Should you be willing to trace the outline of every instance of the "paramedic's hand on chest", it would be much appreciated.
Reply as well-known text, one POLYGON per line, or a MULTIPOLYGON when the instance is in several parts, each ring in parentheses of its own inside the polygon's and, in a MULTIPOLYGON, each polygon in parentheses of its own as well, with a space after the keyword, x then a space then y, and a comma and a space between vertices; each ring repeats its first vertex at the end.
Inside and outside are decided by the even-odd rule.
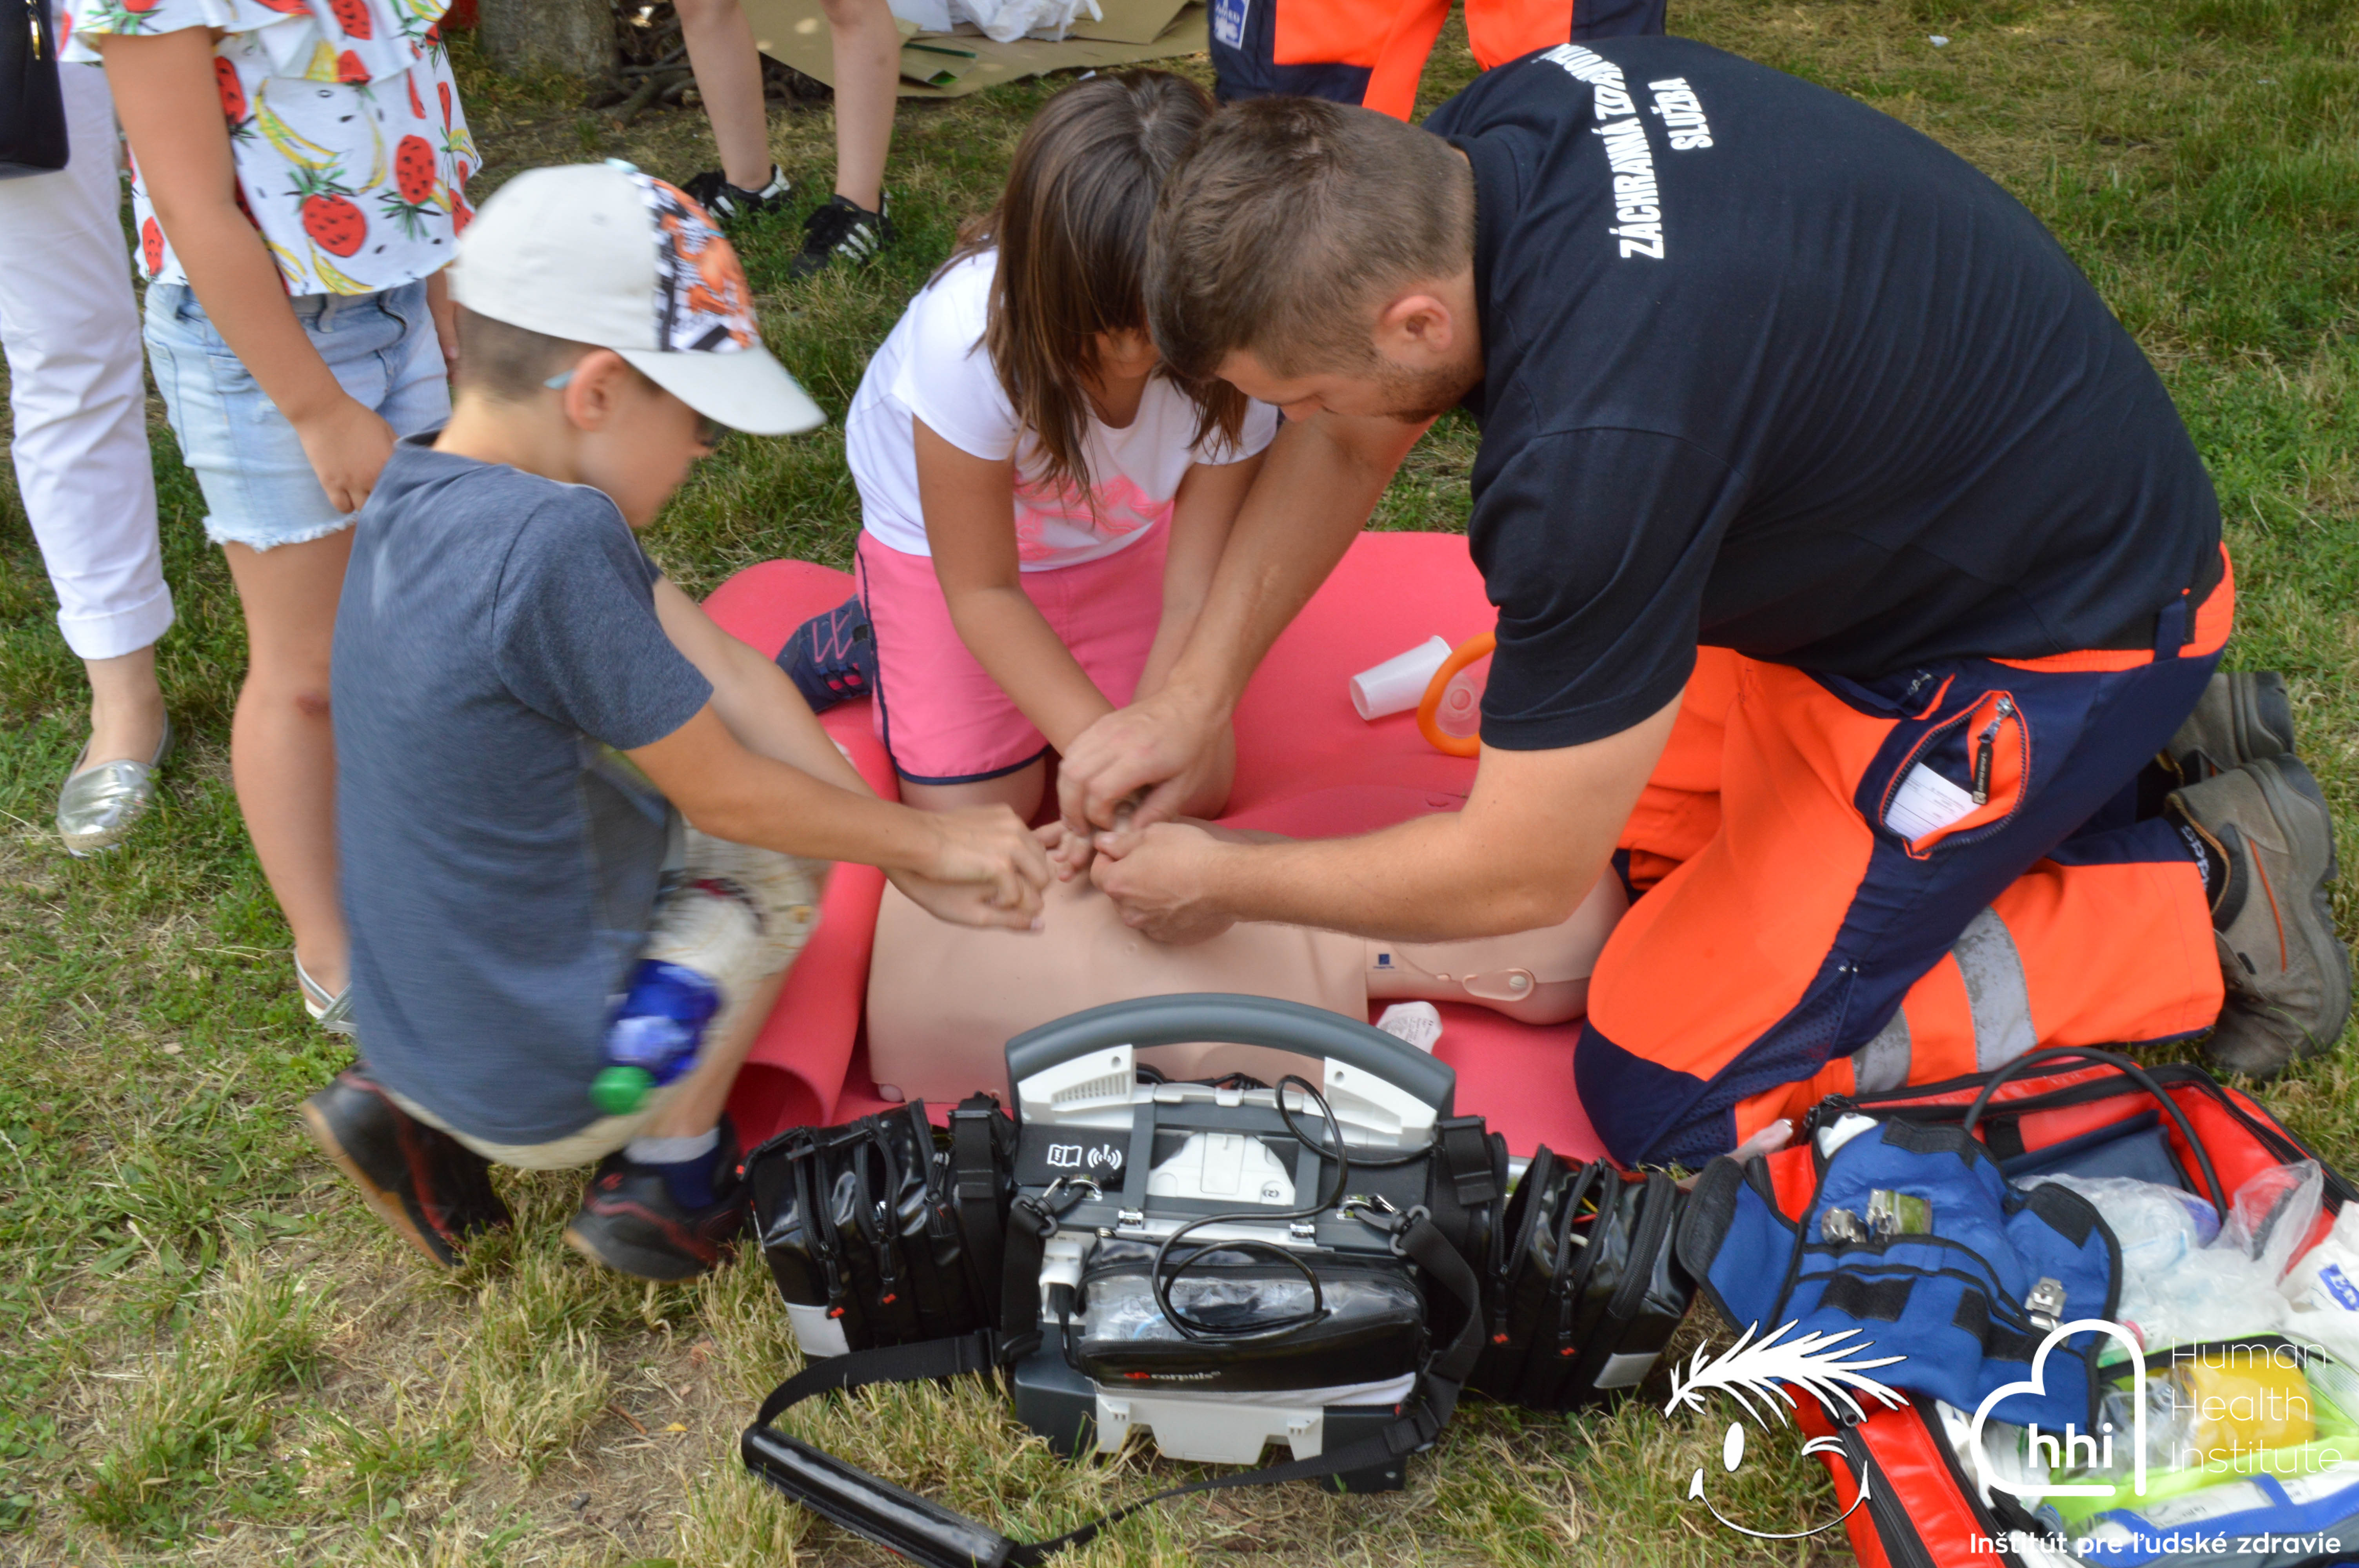
POLYGON ((1605 871, 1615 842, 1668 739, 1680 703, 1676 700, 1626 731, 1585 744, 1548 751, 1483 750, 1473 791, 1462 812, 1430 816, 1359 838, 1258 845, 1223 842, 1198 827, 1169 822, 1152 825, 1098 854, 1090 875, 1118 904, 1126 924, 1162 942, 1205 940, 1236 920, 1276 921, 1408 940, 1442 940, 1506 934, 1563 921, 1605 871))

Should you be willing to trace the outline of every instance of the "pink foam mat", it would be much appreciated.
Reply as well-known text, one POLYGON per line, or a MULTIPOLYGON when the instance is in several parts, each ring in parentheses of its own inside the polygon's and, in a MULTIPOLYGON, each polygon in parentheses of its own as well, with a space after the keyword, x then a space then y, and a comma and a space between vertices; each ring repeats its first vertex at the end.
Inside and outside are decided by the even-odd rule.
MULTIPOLYGON (((1407 714, 1368 723, 1358 719, 1346 694, 1349 676, 1439 633, 1454 645, 1492 626, 1495 617, 1460 535, 1392 533, 1364 535, 1272 650, 1238 707, 1238 768, 1226 824, 1309 837, 1359 833, 1464 804, 1474 763, 1433 751, 1407 714)), ((870 867, 841 866, 832 873, 819 930, 796 964, 734 1090, 730 1109, 748 1145, 791 1125, 839 1123, 882 1108, 861 1042, 861 1013, 883 877, 870 867)), ((1457 1108, 1484 1115, 1520 1156, 1542 1143, 1574 1159, 1603 1153, 1574 1090, 1571 1058, 1579 1023, 1530 1027, 1474 1006, 1445 1003, 1439 1054, 1458 1073, 1457 1108)), ((705 605, 719 625, 772 655, 803 620, 842 602, 853 589, 850 575, 809 563, 780 560, 745 568, 715 590, 705 605)), ((892 798, 896 781, 864 701, 837 707, 821 720, 875 788, 892 798)))

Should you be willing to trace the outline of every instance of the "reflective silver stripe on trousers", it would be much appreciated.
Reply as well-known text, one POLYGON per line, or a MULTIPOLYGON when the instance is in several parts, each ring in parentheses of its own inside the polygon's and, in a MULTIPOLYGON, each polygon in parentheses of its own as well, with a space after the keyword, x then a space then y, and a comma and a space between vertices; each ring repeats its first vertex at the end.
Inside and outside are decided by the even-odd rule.
POLYGON ((1875 1094, 1896 1089, 1907 1083, 1910 1054, 1910 1034, 1905 1012, 1897 1009, 1878 1034, 1853 1056, 1856 1094, 1875 1094))
POLYGON ((1972 920, 1951 949, 1965 987, 1974 1028, 1977 1071, 1988 1072, 2033 1049, 2038 1042, 2032 1021, 2026 976, 2018 951, 2003 921, 1986 907, 1972 920))
MULTIPOLYGON (((1974 1029, 1976 1070, 1989 1072, 2033 1048, 2037 1043, 2021 957, 2003 921, 1986 907, 1971 921, 1951 949, 1966 991, 1974 1029)), ((1898 1088, 1908 1081, 1911 1039, 1905 1011, 1897 1010, 1883 1029, 1853 1056, 1856 1093, 1874 1094, 1898 1088)))

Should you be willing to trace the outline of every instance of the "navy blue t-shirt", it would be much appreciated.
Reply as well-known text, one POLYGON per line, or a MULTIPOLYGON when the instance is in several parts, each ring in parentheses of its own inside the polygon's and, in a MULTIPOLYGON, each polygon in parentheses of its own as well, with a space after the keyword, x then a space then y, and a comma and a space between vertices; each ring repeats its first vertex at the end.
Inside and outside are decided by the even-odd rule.
POLYGON ((1658 37, 1561 46, 1487 72, 1426 121, 1468 156, 1478 192, 1475 275, 1486 373, 1466 405, 1483 427, 1469 543, 1500 613, 1482 738, 1504 749, 1578 745, 1628 729, 1678 695, 1700 643, 1829 674, 1868 677, 1962 656, 2034 657, 2116 644, 2178 593, 2216 577, 2220 516, 2209 478, 2155 371, 2065 252, 2025 208, 1966 162, 1896 120, 1840 94, 1690 40, 1658 37))
POLYGON ((453 1128, 489 1141, 527 1145, 567 1136, 598 1119, 589 1097, 613 999, 645 938, 667 854, 669 806, 621 752, 656 742, 695 717, 712 687, 664 633, 652 597, 658 572, 605 493, 432 449, 426 436, 397 444, 359 517, 335 628, 331 687, 338 764, 339 842, 359 1049, 373 1076, 453 1128))

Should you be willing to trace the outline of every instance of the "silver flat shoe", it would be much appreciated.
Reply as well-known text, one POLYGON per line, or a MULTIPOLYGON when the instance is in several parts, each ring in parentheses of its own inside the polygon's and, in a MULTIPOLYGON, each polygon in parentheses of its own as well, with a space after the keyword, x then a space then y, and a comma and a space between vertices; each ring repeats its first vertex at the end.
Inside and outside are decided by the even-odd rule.
POLYGON ((310 976, 297 957, 294 965, 300 992, 308 1015, 329 1033, 351 1035, 357 1032, 352 1017, 352 1000, 350 987, 332 995, 310 976))
POLYGON ((154 757, 147 762, 129 760, 111 761, 82 771, 81 760, 88 754, 86 743, 59 796, 56 825, 66 849, 75 857, 87 857, 114 848, 152 806, 158 788, 157 773, 176 744, 175 731, 168 715, 154 757))

